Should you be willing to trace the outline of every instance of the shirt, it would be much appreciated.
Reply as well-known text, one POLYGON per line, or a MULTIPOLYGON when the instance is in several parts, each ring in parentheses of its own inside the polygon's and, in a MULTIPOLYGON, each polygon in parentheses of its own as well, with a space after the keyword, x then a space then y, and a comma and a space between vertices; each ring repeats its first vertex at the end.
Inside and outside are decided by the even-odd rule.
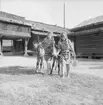
POLYGON ((49 38, 45 38, 41 44, 44 49, 45 49, 45 53, 51 53, 53 50, 53 45, 55 42, 54 43, 54 38, 50 38, 49 40, 49 38))
POLYGON ((70 51, 73 51, 72 44, 71 46, 71 41, 68 39, 64 40, 60 40, 58 43, 58 46, 60 50, 60 54, 61 58, 65 59, 66 60, 70 59, 70 51))
POLYGON ((46 37, 43 41, 42 43, 41 41, 41 45, 45 50, 45 60, 49 60, 48 59, 52 58, 53 49, 53 45, 55 42, 54 43, 54 38, 53 37, 49 39, 49 38, 46 37))

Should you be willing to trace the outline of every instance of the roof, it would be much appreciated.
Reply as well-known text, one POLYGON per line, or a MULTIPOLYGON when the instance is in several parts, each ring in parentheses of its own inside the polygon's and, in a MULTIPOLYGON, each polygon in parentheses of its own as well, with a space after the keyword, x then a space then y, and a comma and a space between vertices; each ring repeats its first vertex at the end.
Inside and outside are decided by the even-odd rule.
POLYGON ((65 28, 55 25, 46 24, 41 22, 37 22, 29 20, 26 20, 25 17, 23 17, 9 13, 8 13, 1 11, 0 12, 0 21, 4 21, 12 23, 18 23, 19 24, 31 26, 33 30, 37 31, 40 32, 38 31, 45 32, 51 31, 55 33, 53 34, 55 34, 64 33, 62 32, 70 33, 69 29, 67 28, 65 28))
POLYGON ((32 21, 28 20, 26 20, 27 22, 31 24, 32 28, 32 29, 37 30, 47 31, 51 31, 57 33, 55 32, 60 33, 61 33, 65 32, 70 33, 69 29, 68 28, 64 28, 59 26, 47 24, 39 22, 32 21))
POLYGON ((30 25, 26 23, 25 18, 26 17, 23 17, 9 13, 8 13, 1 11, 0 12, 0 21, 4 21, 7 22, 20 24, 25 25, 30 25))
POLYGON ((12 14, 1 11, 0 12, 0 17, 5 17, 11 19, 17 20, 21 21, 25 19, 25 17, 23 17, 12 14))
POLYGON ((0 30, 0 34, 3 35, 3 39, 4 37, 7 38, 21 38, 19 37, 24 38, 30 38, 30 34, 29 33, 19 32, 12 31, 8 30, 0 30))
POLYGON ((94 18, 92 18, 88 20, 86 20, 82 22, 78 25, 75 27, 79 27, 92 24, 94 23, 103 22, 103 15, 99 16, 94 18))
POLYGON ((93 18, 89 19, 90 20, 85 20, 72 29, 70 30, 73 30, 82 28, 94 25, 103 24, 103 15, 93 18))

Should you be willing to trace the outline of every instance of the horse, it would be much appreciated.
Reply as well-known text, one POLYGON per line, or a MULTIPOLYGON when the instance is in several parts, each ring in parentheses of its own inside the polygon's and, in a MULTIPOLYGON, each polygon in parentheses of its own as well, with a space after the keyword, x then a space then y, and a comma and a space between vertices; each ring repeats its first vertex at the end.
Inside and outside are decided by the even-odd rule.
POLYGON ((39 68, 40 70, 44 68, 44 62, 43 64, 44 60, 45 51, 43 47, 42 47, 40 42, 34 44, 34 48, 36 48, 37 56, 36 71, 35 71, 36 73, 39 68))
MULTIPOLYGON (((52 56, 53 61, 52 66, 50 74, 52 74, 52 73, 54 69, 57 70, 58 68, 58 75, 60 75, 60 51, 58 47, 58 45, 54 44, 53 47, 53 55, 52 53, 53 57, 52 56)), ((75 66, 77 65, 76 56, 73 51, 69 51, 70 55, 70 63, 75 66)))
POLYGON ((56 44, 53 44, 53 46, 52 59, 53 60, 52 67, 50 72, 50 76, 52 74, 54 67, 56 71, 57 68, 58 70, 58 75, 60 75, 60 57, 59 52, 60 52, 56 44))
MULTIPOLYGON (((37 57, 36 70, 36 72, 35 70, 36 73, 39 68, 40 70, 44 68, 44 65, 43 61, 44 63, 45 49, 39 45, 41 45, 41 43, 39 42, 34 44, 33 43, 35 50, 36 48, 37 53, 37 57)), ((52 58, 51 58, 53 62, 52 67, 50 73, 51 75, 52 73, 54 66, 56 70, 58 65, 58 71, 59 69, 59 64, 58 60, 59 62, 58 57, 58 49, 55 44, 54 46, 53 44, 53 47, 52 58)), ((58 73, 59 75, 59 72, 58 73)))

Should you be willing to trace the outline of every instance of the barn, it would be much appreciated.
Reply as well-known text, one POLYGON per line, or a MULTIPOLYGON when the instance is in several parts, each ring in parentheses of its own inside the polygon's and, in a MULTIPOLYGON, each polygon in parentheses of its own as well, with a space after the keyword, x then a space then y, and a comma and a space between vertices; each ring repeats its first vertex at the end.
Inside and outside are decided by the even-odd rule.
POLYGON ((53 35, 56 42, 58 42, 60 34, 60 33, 67 32, 68 34, 72 32, 69 31, 69 29, 61 27, 56 25, 52 25, 39 22, 35 22, 30 20, 26 20, 27 23, 28 21, 29 25, 30 23, 32 27, 31 28, 31 38, 29 39, 28 46, 28 50, 29 50, 33 51, 34 47, 33 46, 33 41, 35 43, 43 41, 43 39, 48 35, 46 34, 50 31, 53 32, 53 35))
POLYGON ((103 58, 103 16, 98 16, 98 17, 87 20, 86 20, 82 22, 78 25, 75 27, 69 30, 73 33, 71 35, 73 38, 74 42, 74 46, 77 56, 78 57, 93 58, 103 58))
POLYGON ((27 55, 27 45, 28 41, 31 36, 30 33, 31 35, 31 26, 27 23, 26 22, 24 17, 19 16, 12 14, 1 11, 0 12, 0 55, 6 54, 4 53, 10 51, 14 54, 18 53, 22 53, 26 55, 27 55))
POLYGON ((0 12, 0 55, 4 55, 8 52, 12 53, 14 55, 22 54, 22 55, 35 54, 34 52, 35 50, 33 46, 33 42, 36 43, 40 41, 44 41, 43 40, 47 35, 48 32, 51 31, 53 32, 53 35, 56 42, 58 42, 60 33, 67 32, 68 34, 72 33, 69 31, 69 29, 61 27, 56 25, 52 25, 39 22, 35 22, 35 21, 28 20, 24 17, 19 16, 12 14, 1 11, 0 12))

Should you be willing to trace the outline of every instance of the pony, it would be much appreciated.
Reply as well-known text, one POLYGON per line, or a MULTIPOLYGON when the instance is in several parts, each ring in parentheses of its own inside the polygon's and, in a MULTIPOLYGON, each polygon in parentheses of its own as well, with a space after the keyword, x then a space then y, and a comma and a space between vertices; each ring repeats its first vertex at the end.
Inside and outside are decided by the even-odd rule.
POLYGON ((35 71, 36 73, 39 69, 40 70, 44 68, 44 59, 45 51, 43 47, 41 46, 41 42, 36 43, 34 45, 34 47, 36 50, 37 55, 36 53, 37 57, 36 69, 35 71))

